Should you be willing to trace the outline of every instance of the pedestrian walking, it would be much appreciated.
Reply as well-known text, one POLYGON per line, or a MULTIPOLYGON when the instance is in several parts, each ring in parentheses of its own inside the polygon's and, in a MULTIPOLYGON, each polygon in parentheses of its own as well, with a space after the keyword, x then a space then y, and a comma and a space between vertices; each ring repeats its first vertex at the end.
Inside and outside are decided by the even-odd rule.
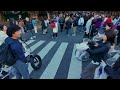
POLYGON ((37 22, 36 18, 33 18, 32 23, 32 24, 34 28, 35 33, 37 33, 37 22))
POLYGON ((78 28, 79 32, 82 32, 83 30, 84 20, 83 15, 80 15, 78 22, 78 28))
POLYGON ((33 31, 33 26, 31 22, 27 16, 26 18, 25 26, 27 31, 28 32, 31 34, 30 40, 31 39, 37 38, 36 37, 33 32, 32 29, 33 31))
POLYGON ((46 18, 44 18, 41 23, 43 35, 47 34, 47 25, 46 18))
POLYGON ((67 37, 68 36, 70 36, 70 33, 72 24, 72 20, 70 16, 67 17, 68 19, 65 24, 66 30, 67 37))
POLYGON ((60 15, 59 23, 60 25, 60 30, 62 33, 64 25, 65 21, 64 17, 62 16, 64 15, 60 15))
POLYGON ((56 21, 52 20, 51 26, 53 30, 53 34, 52 38, 56 37, 57 39, 58 37, 58 23, 56 19, 56 21))
POLYGON ((86 36, 88 36, 89 37, 90 32, 89 34, 91 27, 92 21, 94 18, 92 15, 91 17, 87 22, 85 28, 86 29, 85 32, 86 36))
POLYGON ((73 32, 72 36, 76 36, 76 32, 78 25, 78 19, 77 15, 74 15, 73 22, 73 32))

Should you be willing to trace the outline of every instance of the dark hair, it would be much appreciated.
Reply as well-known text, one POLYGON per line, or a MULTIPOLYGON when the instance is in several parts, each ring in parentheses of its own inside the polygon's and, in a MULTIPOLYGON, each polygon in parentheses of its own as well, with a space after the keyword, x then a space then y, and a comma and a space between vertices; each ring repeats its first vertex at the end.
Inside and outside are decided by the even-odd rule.
POLYGON ((105 25, 109 26, 112 30, 113 28, 113 23, 109 23, 105 25))
POLYGON ((12 25, 7 28, 7 32, 6 32, 9 37, 12 37, 12 34, 16 33, 15 32, 20 30, 20 27, 17 25, 12 25))
POLYGON ((94 18, 94 15, 90 15, 90 20, 93 16, 94 18))
POLYGON ((107 30, 109 31, 105 31, 105 35, 107 36, 107 41, 111 43, 112 46, 115 42, 115 39, 116 35, 114 31, 115 30, 107 30))
POLYGON ((92 24, 96 24, 96 20, 94 18, 92 21, 92 24))
POLYGON ((111 15, 108 15, 108 18, 111 18, 111 15))
POLYGON ((0 25, 0 30, 3 30, 4 25, 0 25))

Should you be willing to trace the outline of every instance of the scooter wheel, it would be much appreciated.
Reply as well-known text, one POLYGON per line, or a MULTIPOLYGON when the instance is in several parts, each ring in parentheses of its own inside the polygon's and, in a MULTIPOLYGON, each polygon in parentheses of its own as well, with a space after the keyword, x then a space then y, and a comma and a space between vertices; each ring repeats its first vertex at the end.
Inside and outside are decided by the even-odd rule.
POLYGON ((39 55, 35 55, 34 54, 33 59, 32 58, 30 62, 33 69, 36 70, 40 69, 42 65, 42 61, 40 56, 39 55))

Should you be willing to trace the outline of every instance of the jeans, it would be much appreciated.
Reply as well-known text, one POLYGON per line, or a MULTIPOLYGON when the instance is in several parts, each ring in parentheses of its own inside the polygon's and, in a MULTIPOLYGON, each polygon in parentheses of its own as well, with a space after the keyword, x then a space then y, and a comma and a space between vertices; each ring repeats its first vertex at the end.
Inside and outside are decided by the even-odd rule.
POLYGON ((37 26, 34 26, 35 33, 37 33, 37 26))
POLYGON ((63 28, 64 24, 60 24, 61 33, 63 30, 63 28))
POLYGON ((77 26, 76 26, 74 27, 73 28, 73 35, 76 35, 77 26))
POLYGON ((79 33, 80 32, 83 31, 83 25, 79 25, 78 28, 79 33))
POLYGON ((71 28, 69 28, 66 30, 66 34, 69 35, 71 28))
POLYGON ((13 67, 15 68, 16 79, 22 79, 23 76, 23 79, 29 79, 29 75, 28 66, 27 64, 19 60, 17 60, 13 67))
POLYGON ((47 32, 47 28, 45 29, 43 29, 43 34, 46 34, 47 32))

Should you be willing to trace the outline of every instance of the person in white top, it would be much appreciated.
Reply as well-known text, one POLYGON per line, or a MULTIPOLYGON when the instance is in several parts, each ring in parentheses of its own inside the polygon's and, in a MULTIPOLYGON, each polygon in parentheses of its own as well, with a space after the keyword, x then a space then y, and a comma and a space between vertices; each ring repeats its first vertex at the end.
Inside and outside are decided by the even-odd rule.
POLYGON ((118 15, 113 21, 113 25, 116 25, 119 19, 118 15))
POLYGON ((92 19, 93 21, 94 17, 91 17, 87 22, 85 27, 86 29, 86 31, 85 31, 87 35, 89 34, 91 23, 92 25, 92 19))
POLYGON ((3 42, 4 44, 5 39, 9 36, 6 34, 7 27, 4 25, 0 27, 1 28, 0 33, 0 46, 3 42))
POLYGON ((83 30, 84 20, 83 16, 81 15, 78 21, 78 30, 81 32, 83 30))

